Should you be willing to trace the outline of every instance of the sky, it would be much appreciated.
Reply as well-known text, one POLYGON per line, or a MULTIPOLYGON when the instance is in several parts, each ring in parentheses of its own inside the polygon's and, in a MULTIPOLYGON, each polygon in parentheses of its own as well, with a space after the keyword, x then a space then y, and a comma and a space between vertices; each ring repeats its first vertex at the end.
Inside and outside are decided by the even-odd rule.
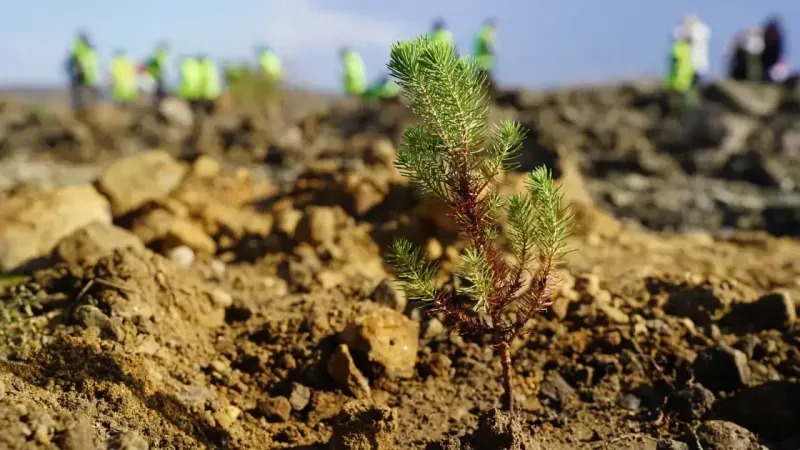
POLYGON ((665 71, 671 30, 686 12, 696 12, 712 29, 711 52, 712 72, 722 73, 724 49, 732 35, 743 28, 762 23, 771 13, 781 15, 786 30, 790 61, 800 64, 800 44, 793 45, 800 36, 800 0, 489 0, 172 0, 100 1, 78 0, 9 0, 0 10, 0 85, 55 85, 65 82, 64 60, 78 29, 88 29, 106 68, 114 50, 123 49, 139 60, 144 60, 157 42, 165 39, 173 49, 172 74, 174 79, 179 55, 204 52, 221 62, 254 61, 256 44, 268 44, 283 58, 288 78, 295 84, 329 90, 338 89, 340 77, 338 49, 347 44, 362 53, 370 76, 376 78, 384 74, 390 43, 427 32, 433 19, 440 16, 455 36, 460 51, 469 53, 475 31, 486 17, 495 17, 498 25, 496 75, 501 84, 545 87, 659 76, 665 71))

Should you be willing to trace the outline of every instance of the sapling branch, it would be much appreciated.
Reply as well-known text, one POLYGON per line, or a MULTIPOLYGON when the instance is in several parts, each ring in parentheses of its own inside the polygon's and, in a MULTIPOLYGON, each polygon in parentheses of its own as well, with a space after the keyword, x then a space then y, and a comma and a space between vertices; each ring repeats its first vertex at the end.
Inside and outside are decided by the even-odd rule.
POLYGON ((541 166, 526 176, 525 192, 506 197, 498 195, 498 181, 504 172, 514 169, 524 133, 518 122, 505 121, 489 132, 487 84, 485 77, 470 57, 458 56, 452 46, 423 37, 393 44, 388 67, 422 122, 405 130, 403 145, 398 152, 396 166, 420 194, 444 202, 466 245, 456 276, 462 280, 458 288, 447 289, 436 284, 437 266, 424 260, 409 241, 401 240, 392 245, 390 261, 396 269, 398 278, 410 298, 423 302, 441 316, 451 329, 490 336, 501 361, 504 393, 500 401, 504 410, 513 411, 513 371, 510 347, 513 340, 526 333, 528 321, 551 304, 550 295, 556 279, 555 267, 566 254, 565 241, 571 230, 572 216, 562 205, 562 195, 549 170, 541 166), (511 262, 504 256, 507 251, 514 257, 511 262), (504 223, 506 231, 502 236, 498 233, 504 223))

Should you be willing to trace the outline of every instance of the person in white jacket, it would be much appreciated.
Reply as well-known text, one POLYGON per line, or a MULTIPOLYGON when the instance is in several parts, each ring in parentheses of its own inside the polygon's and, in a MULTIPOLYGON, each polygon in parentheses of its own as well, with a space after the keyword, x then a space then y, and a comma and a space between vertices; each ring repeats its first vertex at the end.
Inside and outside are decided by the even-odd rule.
POLYGON ((688 39, 692 47, 691 53, 695 76, 695 85, 708 74, 710 68, 709 59, 709 46, 711 35, 711 29, 695 14, 687 14, 679 25, 674 29, 673 34, 674 39, 688 39))

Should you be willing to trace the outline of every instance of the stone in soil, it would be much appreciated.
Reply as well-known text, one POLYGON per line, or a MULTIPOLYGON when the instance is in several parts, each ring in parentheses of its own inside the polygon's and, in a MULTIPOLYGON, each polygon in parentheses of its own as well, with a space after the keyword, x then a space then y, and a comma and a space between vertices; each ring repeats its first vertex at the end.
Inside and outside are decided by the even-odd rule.
POLYGON ((389 407, 375 404, 370 401, 357 400, 346 403, 338 415, 334 418, 330 446, 331 450, 388 450, 398 448, 395 444, 395 434, 397 430, 397 413, 389 407))
POLYGON ((523 419, 517 415, 496 409, 485 411, 480 417, 478 428, 473 434, 465 440, 475 449, 522 450, 543 450, 542 445, 532 437, 523 419))
POLYGON ((698 382, 714 391, 733 391, 743 387, 751 382, 752 374, 748 364, 747 357, 744 353, 725 344, 705 348, 698 353, 693 365, 694 375, 698 382))
POLYGON ((739 333, 754 332, 768 329, 785 330, 797 321, 797 307, 788 291, 765 294, 754 302, 736 304, 730 313, 721 320, 721 326, 728 328, 739 333))
POLYGON ((293 382, 291 385, 291 389, 289 399, 292 408, 296 411, 303 411, 309 403, 312 393, 310 388, 299 383, 293 382))
POLYGON ((348 325, 339 336, 340 341, 348 345, 352 350, 363 354, 376 370, 377 373, 385 375, 390 378, 409 378, 414 375, 419 341, 419 323, 394 310, 383 307, 379 308, 373 312, 358 317, 348 325))
POLYGON ((0 272, 12 269, 36 259, 47 256, 63 238, 84 227, 95 222, 111 224, 109 202, 90 185, 75 185, 62 187, 28 187, 13 191, 10 195, 0 199, 2 206, 0 210, 0 272))
POLYGON ((758 440, 755 435, 746 429, 731 422, 712 420, 702 423, 695 432, 698 442, 703 450, 767 450, 767 448, 759 444, 758 440))
POLYGON ((668 397, 666 405, 667 409, 676 413, 679 419, 687 422, 700 419, 710 411, 714 405, 715 397, 713 393, 701 385, 695 385, 672 392, 668 397))
POLYGON ((357 367, 346 344, 340 344, 336 349, 329 359, 327 365, 327 371, 336 382, 341 386, 347 389, 349 393, 358 398, 367 397, 371 397, 371 392, 368 380, 366 378, 357 367))
POLYGON ((186 166, 176 161, 167 153, 161 150, 153 150, 136 154, 119 160, 109 167, 99 181, 100 190, 109 198, 114 216, 118 217, 126 214, 142 206, 148 202, 165 197, 179 185, 188 170, 186 166))
POLYGON ((258 411, 269 421, 274 422, 285 422, 289 420, 292 409, 292 405, 287 397, 279 396, 270 398, 259 403, 257 407, 258 411))

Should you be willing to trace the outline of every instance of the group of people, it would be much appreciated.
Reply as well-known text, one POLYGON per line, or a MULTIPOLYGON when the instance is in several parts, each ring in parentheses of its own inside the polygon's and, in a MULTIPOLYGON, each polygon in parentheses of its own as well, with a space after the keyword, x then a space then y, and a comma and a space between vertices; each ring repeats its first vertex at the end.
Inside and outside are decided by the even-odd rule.
MULTIPOLYGON (((147 77, 154 86, 154 101, 159 103, 167 94, 166 79, 169 51, 167 43, 160 43, 147 60, 139 64, 123 50, 116 51, 111 61, 108 86, 111 100, 120 105, 130 104, 139 100, 142 76, 147 77)), ((179 69, 181 79, 174 95, 186 100, 196 109, 209 111, 222 91, 222 79, 232 79, 249 70, 248 66, 234 66, 226 68, 225 77, 221 77, 217 63, 206 55, 181 57, 179 69)), ((83 32, 78 35, 68 58, 67 70, 70 83, 73 109, 80 110, 100 97, 101 73, 97 51, 88 34, 83 32)), ((342 89, 346 94, 372 100, 383 100, 396 98, 401 90, 386 74, 372 83, 368 83, 365 65, 360 55, 352 48, 344 48, 341 52, 343 78, 342 89)), ((474 56, 481 69, 489 76, 494 60, 494 48, 493 44, 495 25, 493 20, 486 20, 477 33, 474 42, 474 56)), ((273 85, 280 83, 283 71, 282 62, 276 53, 266 46, 258 48, 258 74, 273 85)), ((436 20, 429 34, 430 38, 454 45, 453 35, 445 26, 443 20, 436 20)))
MULTIPOLYGON (((771 17, 763 27, 754 27, 737 34, 730 43, 727 54, 728 63, 727 75, 730 79, 773 83, 783 83, 792 76, 791 69, 785 58, 784 34, 780 22, 776 17, 771 17)), ((688 14, 674 30, 670 56, 670 61, 666 82, 669 89, 681 93, 688 93, 708 75, 710 67, 709 58, 709 47, 711 36, 710 28, 696 14, 688 14)))
MULTIPOLYGON (((116 51, 111 62, 109 86, 111 100, 118 104, 124 105, 139 101, 141 76, 146 76, 154 85, 154 99, 157 103, 167 95, 166 78, 169 50, 166 42, 157 46, 147 61, 139 64, 124 51, 116 51)), ((180 82, 175 94, 186 100, 196 109, 208 111, 213 107, 214 101, 222 92, 222 81, 217 64, 207 55, 185 56, 180 61, 180 82)), ((68 59, 68 75, 70 80, 73 108, 80 110, 99 97, 101 77, 97 52, 87 33, 79 33, 68 59)), ((360 55, 353 49, 347 47, 341 50, 342 72, 342 90, 346 94, 372 100, 396 99, 401 89, 387 74, 368 84, 365 66, 360 55)), ((473 55, 479 67, 486 75, 492 87, 491 71, 493 67, 495 55, 494 45, 495 21, 487 18, 475 35, 473 46, 473 55)), ((278 55, 267 47, 259 47, 258 52, 258 73, 272 83, 280 83, 283 67, 278 55)), ((446 28, 443 20, 437 19, 429 33, 429 38, 455 46, 453 34, 446 28)), ((238 73, 241 68, 236 66, 225 72, 238 73)))
MULTIPOLYGON (((399 94, 400 90, 399 86, 391 80, 388 75, 384 75, 371 84, 368 83, 364 62, 358 53, 349 47, 344 47, 340 54, 343 70, 342 86, 345 93, 352 96, 358 96, 368 99, 393 99, 399 94)), ((491 76, 495 56, 494 40, 495 36, 495 20, 487 19, 483 23, 474 37, 472 54, 478 66, 486 74, 490 87, 494 85, 491 76)), ((442 19, 437 19, 428 33, 428 37, 433 40, 447 43, 455 47, 454 37, 452 32, 448 30, 442 19)))
MULTIPOLYGON (((780 83, 791 77, 791 70, 785 58, 784 34, 778 18, 770 18, 764 26, 751 28, 736 35, 729 46, 727 75, 732 79, 780 83)), ((684 94, 689 93, 708 75, 710 66, 709 59, 710 28, 697 15, 689 14, 674 29, 666 83, 669 90, 684 94)), ((123 51, 117 51, 112 58, 110 72, 110 94, 113 101, 123 105, 139 99, 141 75, 146 75, 154 85, 154 100, 159 101, 167 95, 165 76, 169 51, 168 45, 161 43, 144 63, 138 64, 123 51)), ((207 55, 185 56, 180 63, 180 83, 176 94, 200 109, 208 110, 223 90, 218 65, 207 55)), ((97 52, 88 35, 82 32, 76 40, 69 57, 68 69, 74 108, 80 109, 99 94, 100 74, 97 52)), ((360 55, 353 48, 345 47, 340 54, 342 66, 342 91, 349 95, 369 99, 392 99, 398 96, 400 89, 386 74, 369 84, 365 66, 360 55)), ((489 81, 490 90, 494 85, 491 75, 495 59, 495 39, 496 25, 494 19, 486 19, 474 36, 471 54, 489 81)), ((272 83, 279 83, 282 77, 283 66, 277 54, 267 47, 259 47, 258 52, 258 73, 272 83)), ((428 34, 430 39, 447 43, 455 47, 454 37, 442 19, 436 19, 428 34)))
MULTIPOLYGON (((167 95, 166 74, 168 64, 169 48, 166 43, 160 43, 147 60, 139 64, 123 50, 116 51, 111 59, 110 70, 109 90, 111 101, 121 105, 129 104, 139 100, 141 76, 146 76, 154 85, 154 102, 159 102, 167 95)), ((180 63, 180 81, 175 94, 189 102, 195 110, 212 111, 214 102, 223 91, 219 67, 213 59, 206 55, 201 54, 183 57, 180 63)), ((100 96, 101 72, 96 49, 87 33, 82 32, 78 36, 68 57, 67 68, 73 107, 77 112, 100 96)), ((282 75, 282 63, 275 53, 266 47, 259 47, 258 52, 258 64, 260 72, 265 78, 274 83, 279 82, 282 75)))

